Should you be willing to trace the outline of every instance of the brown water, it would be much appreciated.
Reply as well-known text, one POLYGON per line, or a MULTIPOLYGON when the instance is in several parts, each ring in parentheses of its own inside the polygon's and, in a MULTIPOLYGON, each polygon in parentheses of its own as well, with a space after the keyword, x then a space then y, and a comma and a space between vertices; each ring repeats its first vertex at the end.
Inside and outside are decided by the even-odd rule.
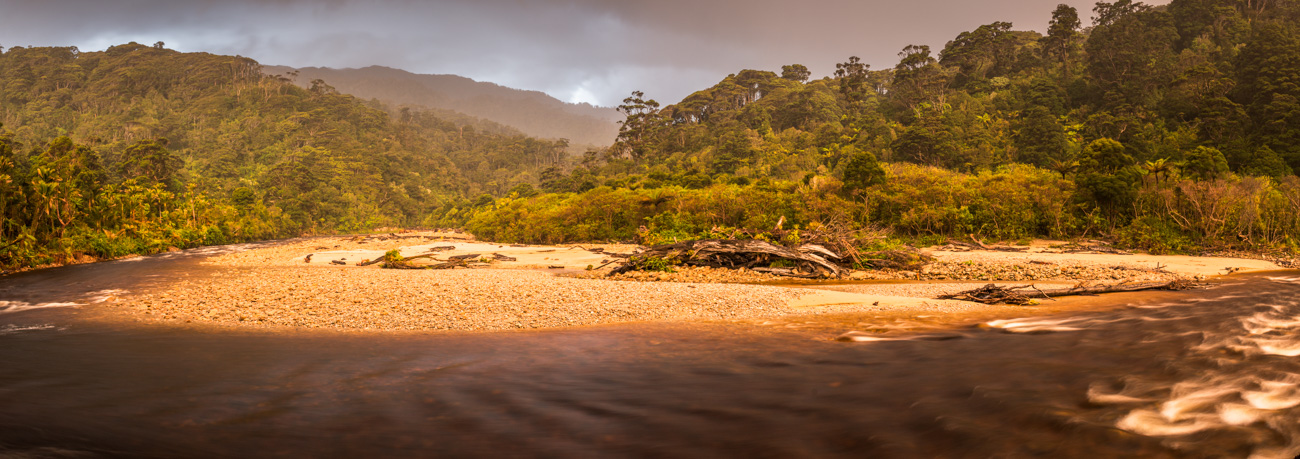
POLYGON ((386 335, 239 332, 123 324, 84 319, 96 312, 94 301, 203 271, 192 252, 134 261, 59 268, 0 278, 0 363, 0 456, 38 457, 984 457, 1290 457, 1300 452, 1300 273, 1248 276, 1214 289, 1170 296, 1119 310, 989 323, 984 326, 901 336, 847 335, 859 341, 832 341, 835 334, 743 325, 635 325, 522 333, 386 335))

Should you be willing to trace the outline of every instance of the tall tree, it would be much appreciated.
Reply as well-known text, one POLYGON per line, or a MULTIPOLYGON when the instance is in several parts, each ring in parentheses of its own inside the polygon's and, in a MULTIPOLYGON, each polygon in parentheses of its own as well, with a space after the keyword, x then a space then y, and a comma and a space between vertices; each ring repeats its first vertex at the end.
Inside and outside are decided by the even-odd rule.
POLYGON ((866 99, 868 92, 867 82, 869 65, 861 62, 859 56, 852 56, 845 62, 836 64, 835 76, 839 81, 841 94, 850 106, 856 106, 866 99))
POLYGON ((617 107, 618 111, 625 113, 626 119, 620 122, 621 126, 619 134, 615 143, 611 150, 624 154, 638 161, 648 158, 654 151, 654 137, 658 129, 664 122, 663 115, 659 112, 660 104, 652 99, 646 99, 643 91, 633 91, 630 97, 624 99, 622 104, 617 107))
POLYGON ((799 64, 788 65, 782 66, 782 72, 781 77, 788 80, 803 82, 808 81, 812 74, 806 66, 799 64))
POLYGON ((1045 59, 1052 60, 1059 64, 1063 75, 1068 81, 1071 63, 1078 52, 1079 44, 1082 36, 1079 31, 1081 24, 1077 9, 1067 4, 1059 4, 1053 12, 1047 35, 1041 38, 1040 42, 1043 55, 1045 59))
POLYGON ((942 104, 944 94, 948 81, 947 74, 932 56, 929 45, 908 45, 899 54, 900 60, 894 69, 890 95, 893 100, 907 110, 913 110, 923 101, 936 105, 942 104))
POLYGON ((963 32, 947 44, 940 54, 940 63, 947 66, 955 66, 958 70, 955 80, 955 87, 964 87, 973 82, 982 81, 993 76, 998 76, 1008 71, 1015 60, 1016 43, 1011 31, 1012 24, 1008 22, 994 22, 977 28, 973 31, 963 32))

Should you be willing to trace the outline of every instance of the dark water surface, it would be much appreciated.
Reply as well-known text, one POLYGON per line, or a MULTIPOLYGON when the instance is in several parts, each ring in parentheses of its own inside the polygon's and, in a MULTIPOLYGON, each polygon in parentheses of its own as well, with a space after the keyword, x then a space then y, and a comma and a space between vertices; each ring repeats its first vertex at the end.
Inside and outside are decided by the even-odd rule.
POLYGON ((0 457, 1115 457, 1293 457, 1300 448, 1300 273, 1243 276, 1221 286, 1110 311, 993 322, 984 327, 878 339, 861 333, 854 342, 831 341, 826 333, 753 326, 636 325, 524 333, 385 335, 238 332, 87 321, 101 300, 204 271, 195 263, 204 253, 189 252, 140 260, 52 269, 0 278, 0 457))

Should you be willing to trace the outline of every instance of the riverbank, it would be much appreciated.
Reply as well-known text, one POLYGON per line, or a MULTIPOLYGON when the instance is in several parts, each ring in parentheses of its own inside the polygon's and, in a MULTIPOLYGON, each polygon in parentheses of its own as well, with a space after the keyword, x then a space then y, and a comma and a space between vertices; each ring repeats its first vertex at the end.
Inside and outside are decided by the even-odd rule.
POLYGON ((989 306, 934 297, 977 287, 991 280, 1020 286, 1030 282, 1042 288, 1068 287, 1080 283, 1153 282, 1180 278, 1207 279, 1221 274, 1282 269, 1272 262, 1238 258, 1062 253, 1040 250, 1013 252, 930 250, 936 261, 918 272, 861 271, 851 274, 848 281, 794 282, 762 273, 685 267, 674 273, 640 273, 613 279, 603 277, 620 257, 639 249, 629 245, 530 246, 485 243, 461 233, 395 233, 384 235, 304 239, 213 257, 202 262, 215 270, 211 276, 181 281, 117 303, 135 319, 151 322, 192 323, 242 327, 390 331, 539 329, 633 322, 690 321, 760 322, 782 318, 867 313, 903 317, 910 313, 957 320, 993 312, 1012 316, 1036 314, 1062 306, 989 306), (439 259, 462 256, 472 259, 471 268, 436 270, 391 270, 363 264, 395 249, 405 256, 436 252, 439 259))

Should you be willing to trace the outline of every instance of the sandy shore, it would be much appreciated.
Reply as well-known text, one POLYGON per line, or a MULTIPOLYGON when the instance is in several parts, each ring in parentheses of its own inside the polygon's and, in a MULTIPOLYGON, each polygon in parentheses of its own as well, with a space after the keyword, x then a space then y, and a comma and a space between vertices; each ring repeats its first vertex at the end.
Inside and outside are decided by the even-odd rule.
POLYGON ((524 246, 484 243, 454 233, 405 233, 361 238, 315 238, 214 257, 203 262, 217 269, 213 277, 181 282, 119 303, 140 320, 260 327, 324 328, 350 330, 489 330, 532 329, 650 321, 760 321, 790 317, 829 316, 865 312, 932 317, 1036 314, 1047 308, 1031 306, 989 306, 959 301, 934 299, 937 295, 970 289, 991 281, 1020 285, 1032 283, 1042 288, 1068 287, 1080 282, 1136 282, 1209 277, 1226 273, 1281 269, 1273 263, 1246 259, 1136 255, 1048 253, 1044 252, 932 251, 937 261, 918 273, 856 272, 857 282, 746 284, 776 280, 767 274, 691 268, 674 273, 646 273, 634 280, 602 279, 604 271, 595 268, 617 259, 608 253, 631 253, 638 247, 625 245, 524 246), (437 250, 439 258, 458 255, 479 255, 475 260, 504 256, 515 260, 475 264, 473 269, 393 270, 357 265, 396 248, 406 257, 437 250), (913 279, 908 283, 861 280, 892 278, 913 279))

